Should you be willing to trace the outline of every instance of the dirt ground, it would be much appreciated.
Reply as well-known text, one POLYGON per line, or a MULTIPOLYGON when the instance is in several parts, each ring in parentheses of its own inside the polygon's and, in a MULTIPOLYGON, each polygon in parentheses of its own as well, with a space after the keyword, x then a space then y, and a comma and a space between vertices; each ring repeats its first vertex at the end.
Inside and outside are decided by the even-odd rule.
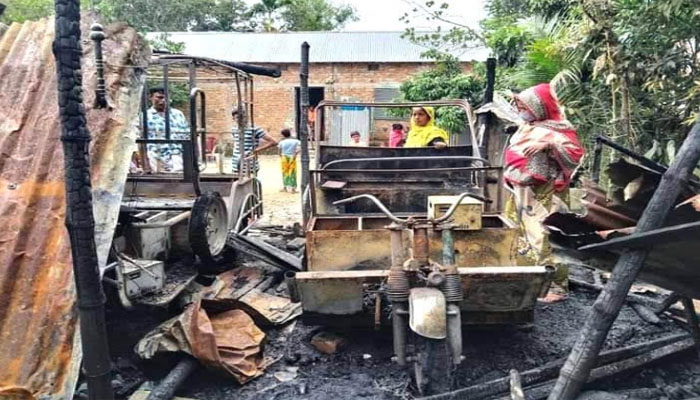
MULTIPOLYGON (((290 225, 301 221, 301 196, 298 191, 295 193, 281 192, 282 184, 282 179, 279 156, 273 155, 264 155, 260 157, 260 170, 258 173, 258 177, 262 184, 263 192, 264 215, 261 222, 276 225, 290 225)), ((300 186, 300 175, 298 170, 298 174, 297 181, 300 186)))

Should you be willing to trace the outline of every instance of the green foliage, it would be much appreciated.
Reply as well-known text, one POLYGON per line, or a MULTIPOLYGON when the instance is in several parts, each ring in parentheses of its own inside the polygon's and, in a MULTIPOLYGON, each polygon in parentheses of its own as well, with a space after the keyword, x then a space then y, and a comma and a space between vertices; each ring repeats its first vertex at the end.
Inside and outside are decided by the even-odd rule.
POLYGON ((525 28, 518 24, 514 17, 509 16, 505 17, 497 17, 486 19, 482 23, 486 45, 493 50, 500 66, 511 67, 516 65, 525 51, 526 47, 533 39, 531 35, 525 28))
MULTIPOLYGON (((458 60, 453 57, 447 57, 443 55, 441 60, 437 62, 435 68, 417 74, 402 83, 400 89, 403 101, 426 101, 448 99, 466 99, 473 104, 480 102, 483 95, 484 86, 483 69, 467 75, 462 71, 458 60)), ((466 122, 466 117, 462 111, 455 107, 439 107, 436 111, 436 125, 452 133, 463 133, 466 122)), ((395 115, 405 116, 406 110, 402 112, 394 112, 395 115)))
POLYGON ((2 17, 0 17, 0 22, 10 23, 15 22, 21 23, 27 20, 37 20, 54 14, 54 0, 11 0, 6 3, 7 7, 2 17))
POLYGON ((287 4, 281 12, 281 16, 284 21, 284 29, 291 31, 306 31, 335 30, 343 27, 348 22, 357 20, 355 9, 348 5, 344 5, 334 6, 326 0, 288 0, 287 4))
POLYGON ((197 31, 218 30, 222 31, 245 30, 247 23, 246 17, 247 7, 243 0, 134 0, 127 1, 119 0, 101 0, 95 5, 99 12, 109 21, 122 21, 142 32, 169 31, 197 31))
POLYGON ((148 40, 149 43, 153 49, 165 51, 172 53, 183 53, 185 49, 184 43, 172 41, 167 33, 164 32, 152 39, 148 40))
POLYGON ((357 20, 355 9, 348 5, 343 4, 335 6, 327 0, 262 0, 252 6, 250 14, 251 20, 251 27, 256 30, 269 31, 312 31, 340 29, 348 22, 357 20))

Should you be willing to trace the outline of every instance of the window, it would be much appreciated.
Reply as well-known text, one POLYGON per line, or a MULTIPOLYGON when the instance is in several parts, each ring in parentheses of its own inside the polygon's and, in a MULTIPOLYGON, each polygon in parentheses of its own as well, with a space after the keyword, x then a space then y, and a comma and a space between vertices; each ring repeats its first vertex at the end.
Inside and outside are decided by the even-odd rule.
MULTIPOLYGON (((374 88, 374 102, 390 102, 399 97, 400 93, 398 88, 374 88)), ((376 108, 373 110, 375 119, 395 119, 397 118, 387 114, 388 108, 376 108)))
POLYGON ((368 72, 369 71, 377 71, 380 69, 380 65, 376 63, 371 63, 367 65, 368 72))

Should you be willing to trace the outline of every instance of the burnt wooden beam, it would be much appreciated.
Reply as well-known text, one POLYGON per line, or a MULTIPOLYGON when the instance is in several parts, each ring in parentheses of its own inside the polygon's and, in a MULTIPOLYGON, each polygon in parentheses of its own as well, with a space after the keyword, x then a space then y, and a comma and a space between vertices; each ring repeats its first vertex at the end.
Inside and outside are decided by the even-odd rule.
MULTIPOLYGON (((593 369, 585 382, 589 383, 638 369, 659 361, 665 358, 682 354, 693 348, 693 342, 691 338, 662 347, 643 354, 600 367, 593 369)), ((526 399, 537 400, 548 398, 548 394, 555 386, 555 381, 553 380, 538 385, 534 387, 525 389, 526 399)), ((499 400, 505 400, 509 398, 505 397, 499 400)), ((550 393, 549 398, 552 398, 550 393)))
POLYGON ((187 354, 150 393, 146 400, 169 400, 173 398, 177 390, 182 384, 199 366, 199 362, 187 354))
MULTIPOLYGON (((464 399, 475 400, 490 399, 500 395, 504 395, 510 391, 510 375, 505 377, 485 382, 450 392, 422 398, 420 400, 451 400, 464 399)), ((690 337, 686 334, 676 334, 651 341, 611 350, 601 353, 597 361, 598 367, 629 358, 635 357, 665 346, 685 340, 690 337)), ((533 386, 556 377, 567 358, 562 358, 549 362, 543 366, 520 372, 522 386, 533 386)))
POLYGON ((700 221, 691 223, 681 224, 640 233, 635 233, 625 237, 614 238, 603 242, 580 247, 578 251, 599 250, 617 250, 627 248, 637 248, 668 243, 680 240, 686 240, 690 237, 696 237, 700 240, 700 221))
MULTIPOLYGON (((582 386, 588 379, 611 326, 617 317, 631 287, 643 265, 648 253, 648 248, 624 250, 613 270, 611 278, 597 299, 576 343, 571 352, 549 397, 550 400, 573 400, 578 394, 582 386)), ((700 159, 700 123, 696 123, 683 143, 675 160, 664 174, 659 185, 637 224, 637 233, 641 234, 661 227, 683 188, 687 185, 690 175, 700 159)))
POLYGON ((687 322, 689 326, 692 337, 694 341, 696 351, 700 357, 700 329, 698 316, 696 312, 694 304, 692 299, 688 298, 683 298, 682 302, 686 316, 687 322))
POLYGON ((55 0, 55 36, 52 47, 56 62, 59 115, 61 127, 61 140, 63 148, 66 201, 65 224, 69 234, 80 324, 80 335, 83 354, 83 371, 88 387, 88 399, 93 400, 110 400, 114 398, 111 382, 111 365, 107 339, 104 309, 105 298, 100 277, 95 240, 95 222, 93 213, 89 147, 91 137, 88 131, 83 97, 81 59, 80 0, 55 0))

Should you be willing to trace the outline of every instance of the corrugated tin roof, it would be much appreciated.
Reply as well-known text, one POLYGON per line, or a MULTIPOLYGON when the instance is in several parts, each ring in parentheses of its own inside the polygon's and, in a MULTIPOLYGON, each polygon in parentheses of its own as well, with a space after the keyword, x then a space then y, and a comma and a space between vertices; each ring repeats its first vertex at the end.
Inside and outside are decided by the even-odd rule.
MULTIPOLYGON (((321 63, 374 62, 378 63, 399 62, 427 62, 420 55, 428 49, 401 37, 402 32, 299 32, 275 33, 203 32, 171 32, 167 34, 170 41, 185 43, 185 54, 234 61, 256 63, 300 63, 300 46, 305 40, 310 46, 310 63, 321 63)), ((488 48, 478 46, 453 54, 463 61, 485 61, 489 53, 488 48)), ((148 33, 148 38, 155 38, 163 33, 148 33)))
MULTIPOLYGON (((11 25, 0 39, 0 172, 0 302, 0 398, 25 399, 70 399, 78 376, 81 354, 77 338, 77 316, 69 238, 64 225, 65 209, 64 168, 58 115, 56 68, 51 48, 54 35, 53 18, 11 25)), ((134 140, 129 134, 138 115, 142 69, 132 68, 136 61, 143 67, 149 58, 148 48, 132 29, 116 26, 105 28, 107 38, 103 43, 106 65, 106 79, 111 110, 92 110, 96 80, 92 45, 88 38, 90 18, 84 16, 82 20, 84 97, 89 129, 92 134, 91 152, 93 195, 95 200, 96 240, 100 257, 103 261, 113 233, 134 140)))

